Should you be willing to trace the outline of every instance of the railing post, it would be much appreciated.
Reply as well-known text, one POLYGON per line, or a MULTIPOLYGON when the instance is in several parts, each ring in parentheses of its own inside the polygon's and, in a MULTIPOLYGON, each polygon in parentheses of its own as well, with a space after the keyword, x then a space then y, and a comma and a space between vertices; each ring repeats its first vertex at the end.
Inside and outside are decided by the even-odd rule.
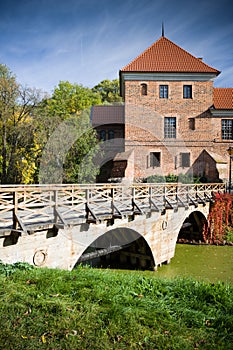
POLYGON ((135 187, 132 186, 132 201, 131 199, 132 207, 132 212, 134 212, 135 208, 135 187))
POLYGON ((111 214, 113 218, 115 212, 114 207, 114 188, 111 188, 111 214))
POLYGON ((166 197, 167 189, 166 184, 164 184, 163 193, 164 193, 163 195, 163 199, 164 209, 166 205, 166 197))
POLYGON ((149 191, 149 199, 148 197, 149 203, 150 211, 152 211, 152 192, 153 194, 152 190, 152 186, 150 184, 149 191))
POLYGON ((86 197, 85 210, 85 217, 87 221, 89 217, 89 188, 87 188, 85 192, 87 193, 85 193, 86 197))
POLYGON ((58 222, 58 217, 57 213, 58 205, 58 190, 54 190, 53 196, 54 204, 53 214, 54 218, 54 223, 57 224, 58 222))
POLYGON ((13 193, 13 205, 14 205, 12 214, 13 218, 12 216, 13 225, 13 229, 17 229, 18 223, 17 217, 18 207, 18 192, 15 190, 13 193))

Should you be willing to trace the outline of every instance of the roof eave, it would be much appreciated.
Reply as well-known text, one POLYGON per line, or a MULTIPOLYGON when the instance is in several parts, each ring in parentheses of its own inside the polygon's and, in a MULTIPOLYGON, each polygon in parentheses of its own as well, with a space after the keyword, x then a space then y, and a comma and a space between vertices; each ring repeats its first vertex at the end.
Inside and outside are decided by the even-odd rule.
POLYGON ((231 117, 229 116, 233 117, 233 108, 224 109, 222 108, 217 108, 213 105, 210 109, 210 111, 213 116, 224 117, 224 116, 227 117, 231 117))

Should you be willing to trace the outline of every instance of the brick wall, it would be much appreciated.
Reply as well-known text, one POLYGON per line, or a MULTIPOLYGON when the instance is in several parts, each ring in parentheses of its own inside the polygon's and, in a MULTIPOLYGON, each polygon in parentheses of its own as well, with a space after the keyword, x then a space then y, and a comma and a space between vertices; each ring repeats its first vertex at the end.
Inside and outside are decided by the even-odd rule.
MULTIPOLYGON (((125 150, 134 149, 134 155, 135 177, 146 177, 153 174, 166 175, 170 173, 177 174, 190 172, 190 168, 186 166, 182 167, 181 161, 181 153, 190 153, 190 167, 194 163, 204 149, 221 155, 227 159, 227 153, 228 143, 221 140, 221 118, 213 118, 209 110, 213 103, 213 81, 198 82, 186 81, 125 81, 125 150), (170 139, 164 139, 164 117, 176 117, 176 138, 170 139), (150 161, 150 152, 161 153, 160 166, 151 166, 150 161), (192 85, 192 99, 183 99, 183 85, 192 85), (168 85, 168 99, 159 98, 159 85, 168 85), (141 83, 147 83, 147 95, 141 95, 141 83)), ((211 174, 217 174, 214 168, 214 162, 211 160, 209 164, 211 174)), ((227 166, 224 174, 224 170, 222 176, 227 178, 227 166)), ((193 170, 195 175, 195 167, 193 170)))

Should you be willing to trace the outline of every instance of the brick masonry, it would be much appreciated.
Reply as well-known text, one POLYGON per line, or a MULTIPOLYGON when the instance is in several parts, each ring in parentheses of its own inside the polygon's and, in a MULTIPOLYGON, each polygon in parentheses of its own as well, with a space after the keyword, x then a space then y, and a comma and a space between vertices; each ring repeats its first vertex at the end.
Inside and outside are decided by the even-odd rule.
POLYGON ((230 144, 229 141, 221 140, 221 117, 213 117, 210 110, 213 105, 213 81, 144 81, 137 80, 131 81, 125 80, 125 150, 134 149, 134 177, 145 177, 155 174, 161 175, 187 173, 199 176, 204 176, 211 181, 226 180, 228 177, 228 157, 227 150, 230 144), (176 138, 172 139, 164 139, 164 117, 176 117, 176 138), (197 167, 198 160, 203 150, 209 151, 221 157, 221 179, 219 175, 218 166, 215 160, 210 157, 205 157, 209 167, 197 167), (161 161, 160 166, 152 167, 149 160, 150 152, 160 152, 161 156, 161 161), (182 167, 180 160, 181 153, 190 153, 190 167, 182 167), (192 85, 192 99, 183 99, 183 84, 188 85, 192 85), (159 98, 159 85, 168 85, 168 98, 159 98), (147 84, 147 95, 141 95, 141 83, 147 84), (192 167, 195 162, 196 166, 192 167))

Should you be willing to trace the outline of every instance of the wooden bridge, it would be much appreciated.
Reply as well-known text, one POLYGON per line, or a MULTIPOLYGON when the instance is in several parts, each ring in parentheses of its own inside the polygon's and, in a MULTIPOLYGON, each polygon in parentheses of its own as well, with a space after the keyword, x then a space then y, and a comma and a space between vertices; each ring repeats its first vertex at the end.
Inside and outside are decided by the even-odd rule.
POLYGON ((194 212, 199 213, 199 221, 207 218, 209 210, 209 204, 213 199, 214 193, 226 191, 224 184, 180 184, 133 184, 128 186, 120 184, 64 185, 34 185, 0 186, 0 260, 9 263, 20 261, 26 261, 37 266, 46 266, 72 269, 78 261, 87 260, 88 257, 94 257, 108 254, 115 251, 124 250, 123 257, 127 256, 143 265, 150 260, 155 267, 172 258, 175 250, 175 243, 180 230, 186 219, 194 212), (139 246, 132 251, 128 255, 125 248, 131 246, 133 242, 139 241, 139 246))

